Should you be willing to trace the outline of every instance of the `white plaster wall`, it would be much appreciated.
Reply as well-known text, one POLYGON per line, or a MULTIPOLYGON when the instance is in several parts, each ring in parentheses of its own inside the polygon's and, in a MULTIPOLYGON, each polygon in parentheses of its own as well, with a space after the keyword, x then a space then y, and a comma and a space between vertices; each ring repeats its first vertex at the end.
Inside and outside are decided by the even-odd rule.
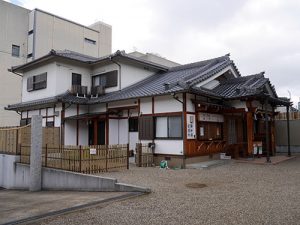
POLYGON ((22 102, 24 102, 38 99, 50 97, 55 96, 56 92, 56 64, 54 63, 48 63, 50 64, 43 65, 26 72, 24 72, 22 82, 22 102), (27 78, 33 76, 41 74, 47 72, 47 87, 44 89, 36 90, 29 92, 27 90, 27 78))
POLYGON ((89 109, 87 105, 80 105, 79 108, 79 114, 85 114, 89 112, 89 109))
POLYGON ((187 99, 186 103, 187 111, 190 112, 195 112, 195 104, 191 101, 196 98, 193 97, 195 96, 191 94, 187 94, 186 97, 186 101, 187 99))
POLYGON ((88 126, 86 121, 79 121, 79 145, 88 145, 88 126))
POLYGON ((152 98, 141 98, 140 101, 140 113, 143 114, 152 114, 152 98))
POLYGON ((76 145, 76 130, 77 132, 76 125, 76 121, 74 120, 70 120, 65 122, 65 145, 76 145))
POLYGON ((69 117, 72 116, 77 115, 77 105, 71 105, 70 107, 66 108, 65 113, 65 117, 69 117))
POLYGON ((140 81, 146 78, 155 73, 153 70, 147 70, 143 68, 145 67, 134 65, 136 66, 133 66, 129 64, 121 64, 122 69, 121 80, 121 87, 122 89, 140 81))
POLYGON ((81 85, 83 86, 87 86, 89 91, 90 90, 91 82, 91 78, 90 73, 91 75, 91 71, 88 67, 78 66, 74 64, 70 64, 65 62, 56 61, 55 86, 55 93, 56 95, 64 93, 68 90, 71 90, 72 82, 72 73, 77 73, 82 75, 81 81, 81 85))
POLYGON ((39 115, 39 110, 32 110, 28 112, 28 117, 30 118, 34 115, 39 115))
POLYGON ((243 101, 237 100, 233 100, 235 101, 230 101, 230 105, 235 108, 246 108, 246 103, 243 101))
POLYGON ((212 89, 219 85, 221 83, 217 80, 213 80, 203 85, 202 87, 209 89, 212 89))
POLYGON ((130 150, 134 150, 135 152, 136 147, 136 143, 138 143, 138 132, 129 132, 129 148, 130 150))
POLYGON ((183 141, 181 140, 157 140, 156 138, 155 143, 155 153, 158 154, 168 154, 179 155, 183 155, 183 141))
POLYGON ((129 134, 128 129, 129 131, 128 125, 129 127, 128 120, 129 119, 120 119, 119 122, 119 144, 127 144, 129 140, 129 134))
POLYGON ((233 67, 231 65, 229 66, 228 66, 219 72, 217 73, 213 76, 208 79, 205 80, 197 84, 196 87, 200 87, 205 85, 214 80, 225 73, 225 72, 230 71, 231 71, 232 77, 232 78, 234 77, 238 77, 238 73, 237 75, 233 67))
POLYGON ((106 112, 106 105, 104 104, 98 104, 96 105, 90 105, 89 108, 89 112, 91 113, 95 113, 106 112))
POLYGON ((119 137, 118 126, 118 120, 116 119, 109 119, 109 144, 118 144, 119 137))
POLYGON ((60 112, 57 114, 59 115, 55 117, 55 127, 60 127, 61 125, 61 113, 62 107, 63 106, 60 105, 56 106, 55 111, 56 111, 60 112))
MULTIPOLYGON (((183 107, 182 103, 174 99, 172 96, 167 95, 165 96, 158 96, 154 98, 154 112, 157 113, 176 112, 182 112, 183 107)), ((179 100, 183 101, 182 100, 182 94, 178 94, 179 100)))

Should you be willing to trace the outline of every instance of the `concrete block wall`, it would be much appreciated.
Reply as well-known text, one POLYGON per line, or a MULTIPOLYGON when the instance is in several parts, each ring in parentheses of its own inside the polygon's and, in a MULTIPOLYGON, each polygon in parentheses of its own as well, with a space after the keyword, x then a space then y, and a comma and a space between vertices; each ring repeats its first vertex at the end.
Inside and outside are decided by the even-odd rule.
MULTIPOLYGON (((142 192, 147 193, 152 191, 148 188, 142 187, 128 184, 118 183, 117 179, 97 176, 93 175, 84 174, 61 170, 42 167, 42 190, 48 190, 81 191, 97 191, 104 192, 106 191, 111 192, 115 191, 124 192, 142 192)), ((9 155, 0 154, 0 187, 3 187, 7 189, 28 189, 30 181, 30 165, 18 163, 21 157, 9 155)))

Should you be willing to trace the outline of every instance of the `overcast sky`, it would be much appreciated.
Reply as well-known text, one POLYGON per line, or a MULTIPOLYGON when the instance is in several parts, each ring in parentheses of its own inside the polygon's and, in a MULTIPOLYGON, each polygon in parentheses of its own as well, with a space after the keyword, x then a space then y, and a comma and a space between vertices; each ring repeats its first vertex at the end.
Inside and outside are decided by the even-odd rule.
POLYGON ((300 95, 300 0, 86 0, 82 1, 58 0, 10 0, 14 3, 29 9, 38 8, 66 18, 85 25, 89 25, 100 20, 113 26, 113 52, 119 49, 128 52, 135 50, 156 53, 171 60, 181 63, 189 63, 223 55, 230 53, 242 75, 248 75, 265 71, 267 76, 275 86, 279 95, 288 97, 290 90, 293 102, 298 102, 300 95))

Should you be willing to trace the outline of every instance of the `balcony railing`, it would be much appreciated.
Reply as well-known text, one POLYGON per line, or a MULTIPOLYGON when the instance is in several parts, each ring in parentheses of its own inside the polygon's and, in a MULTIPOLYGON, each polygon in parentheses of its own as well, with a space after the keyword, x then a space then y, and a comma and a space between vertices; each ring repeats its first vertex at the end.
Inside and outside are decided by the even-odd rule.
POLYGON ((72 85, 71 89, 71 93, 76 95, 79 96, 84 96, 84 98, 87 94, 87 86, 76 85, 72 85))
POLYGON ((91 87, 91 96, 97 96, 105 94, 105 87, 101 85, 97 86, 95 86, 91 87))

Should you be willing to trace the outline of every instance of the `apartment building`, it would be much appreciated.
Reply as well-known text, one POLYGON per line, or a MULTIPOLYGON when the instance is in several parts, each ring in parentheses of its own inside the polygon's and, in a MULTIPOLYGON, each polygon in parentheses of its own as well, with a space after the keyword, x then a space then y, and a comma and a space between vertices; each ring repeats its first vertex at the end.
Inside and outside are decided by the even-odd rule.
POLYGON ((21 101, 21 77, 8 72, 8 68, 29 62, 46 54, 52 49, 59 50, 68 50, 75 51, 82 54, 97 58, 106 55, 111 54, 112 42, 112 27, 102 22, 97 22, 89 26, 85 26, 53 14, 37 9, 31 10, 0 0, 0 88, 1 92, 0 97, 0 127, 4 126, 19 125, 20 117, 17 113, 13 112, 5 111, 4 107, 12 103, 16 103, 21 101))

